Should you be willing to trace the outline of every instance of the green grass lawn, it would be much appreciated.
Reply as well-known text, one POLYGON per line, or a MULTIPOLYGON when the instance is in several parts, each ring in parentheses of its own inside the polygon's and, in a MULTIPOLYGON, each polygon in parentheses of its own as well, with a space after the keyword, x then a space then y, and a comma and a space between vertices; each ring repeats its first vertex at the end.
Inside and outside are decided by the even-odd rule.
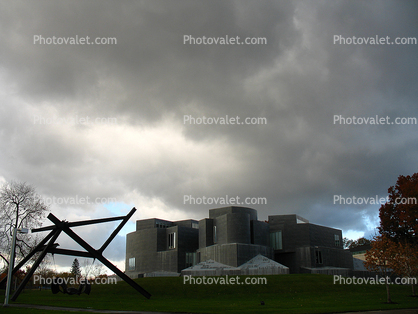
MULTIPOLYGON (((152 297, 148 300, 126 283, 121 282, 116 285, 94 285, 90 295, 75 295, 71 296, 62 294, 53 295, 50 290, 24 290, 14 303, 37 304, 44 305, 116 310, 154 311, 205 313, 322 313, 369 310, 408 308, 418 308, 418 298, 410 297, 411 291, 411 286, 391 285, 391 292, 392 300, 398 304, 385 304, 386 298, 386 289, 384 285, 333 285, 333 276, 323 275, 299 274, 283 275, 266 276, 268 283, 264 285, 196 285, 183 284, 183 277, 155 278, 145 278, 137 279, 138 284, 151 293, 152 297), (265 305, 261 305, 261 301, 265 301, 265 305)), ((17 312, 14 308, 0 308, 0 312, 9 313, 17 312)), ((241 281, 246 277, 242 276, 241 281)))

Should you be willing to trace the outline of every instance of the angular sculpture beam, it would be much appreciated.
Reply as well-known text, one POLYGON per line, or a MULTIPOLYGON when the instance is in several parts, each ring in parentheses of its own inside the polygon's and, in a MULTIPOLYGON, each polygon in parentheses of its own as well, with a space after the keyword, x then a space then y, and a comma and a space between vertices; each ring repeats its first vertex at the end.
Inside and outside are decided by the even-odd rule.
POLYGON ((58 229, 56 230, 55 230, 53 235, 48 244, 44 249, 33 265, 30 270, 26 275, 21 283, 13 295, 11 299, 11 300, 15 301, 18 296, 21 292, 36 270, 48 252, 48 249, 52 246, 53 246, 54 242, 58 237, 62 230, 58 229))
MULTIPOLYGON (((101 262, 136 290, 149 299, 152 295, 144 289, 120 270, 102 255, 103 252, 121 229, 127 222, 137 209, 132 207, 132 210, 125 216, 111 218, 97 219, 84 221, 74 222, 61 221, 51 213, 46 217, 55 225, 41 228, 33 229, 32 232, 51 231, 31 253, 25 259, 25 263, 35 253, 42 250, 42 252, 14 294, 11 299, 15 301, 33 274, 40 263, 47 253, 80 256, 93 258, 97 259, 101 262), (123 220, 105 242, 99 250, 97 250, 92 247, 71 229, 72 227, 107 222, 117 220, 123 220), (65 233, 87 251, 87 252, 64 249, 58 249, 57 246, 54 242, 62 231, 65 233), (45 243, 50 240, 46 246, 45 243)), ((17 271, 22 265, 23 260, 13 271, 17 271)))

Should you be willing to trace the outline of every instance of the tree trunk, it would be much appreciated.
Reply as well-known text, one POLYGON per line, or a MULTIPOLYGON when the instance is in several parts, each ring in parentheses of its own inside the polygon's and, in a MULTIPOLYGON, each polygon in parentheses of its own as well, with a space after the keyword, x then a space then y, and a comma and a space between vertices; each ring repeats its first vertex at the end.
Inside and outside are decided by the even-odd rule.
POLYGON ((387 280, 386 278, 386 282, 387 298, 387 303, 392 303, 390 296, 389 283, 388 284, 387 280))

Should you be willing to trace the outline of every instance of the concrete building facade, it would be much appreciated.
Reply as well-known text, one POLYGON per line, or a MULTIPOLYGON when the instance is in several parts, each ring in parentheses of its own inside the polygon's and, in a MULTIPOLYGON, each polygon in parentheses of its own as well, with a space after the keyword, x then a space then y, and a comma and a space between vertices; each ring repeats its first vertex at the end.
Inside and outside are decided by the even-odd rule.
POLYGON ((269 216, 269 228, 271 243, 274 249, 274 260, 290 268, 290 273, 312 272, 312 269, 329 267, 350 269, 354 268, 351 254, 348 250, 343 250, 342 235, 342 231, 338 229, 312 224, 307 220, 297 215, 276 215, 274 216, 269 216))
POLYGON ((297 215, 281 215, 269 216, 268 222, 258 221, 256 210, 244 207, 230 206, 209 210, 209 218, 199 220, 170 221, 159 219, 153 219, 137 220, 135 231, 127 235, 126 250, 126 274, 134 278, 150 272, 164 272, 179 273, 184 269, 204 261, 211 260, 234 267, 238 267, 260 254, 288 267, 291 273, 306 272, 313 268, 333 267, 342 268, 352 268, 352 255, 342 248, 342 230, 316 225, 297 215))
POLYGON ((209 218, 199 221, 199 239, 198 260, 203 261, 211 259, 221 263, 236 267, 241 265, 257 255, 260 254, 269 258, 273 258, 273 251, 269 244, 268 232, 269 228, 268 223, 257 220, 257 211, 251 208, 237 207, 234 206, 209 210, 209 218))
POLYGON ((198 248, 198 240, 199 234, 198 221, 192 220, 179 221, 175 222, 159 219, 146 219, 136 221, 136 231, 127 235, 126 250, 126 262, 125 271, 130 276, 137 274, 142 274, 156 271, 179 272, 183 269, 191 266, 196 263, 196 252, 198 248))

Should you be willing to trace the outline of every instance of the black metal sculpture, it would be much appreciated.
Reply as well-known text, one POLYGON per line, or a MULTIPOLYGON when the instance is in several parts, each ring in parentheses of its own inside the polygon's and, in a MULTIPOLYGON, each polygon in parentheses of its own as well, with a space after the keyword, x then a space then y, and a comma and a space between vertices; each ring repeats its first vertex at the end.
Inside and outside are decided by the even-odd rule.
MULTIPOLYGON (((147 298, 149 299, 151 295, 134 281, 120 270, 103 256, 102 253, 134 213, 137 208, 133 208, 126 216, 122 216, 110 218, 98 219, 74 222, 61 221, 51 213, 47 217, 54 225, 30 230, 33 232, 51 231, 13 270, 12 274, 14 274, 37 252, 42 252, 36 260, 13 295, 11 300, 15 301, 40 264, 47 253, 67 255, 91 258, 94 258, 100 261, 122 279, 147 298), (70 228, 74 227, 114 221, 117 220, 122 220, 118 227, 117 227, 105 242, 100 249, 96 250, 73 231, 70 228), (61 249, 57 248, 58 244, 54 243, 62 231, 65 233, 87 251, 80 251, 65 249, 61 249)), ((8 278, 6 277, 0 281, 0 285, 8 278)))

